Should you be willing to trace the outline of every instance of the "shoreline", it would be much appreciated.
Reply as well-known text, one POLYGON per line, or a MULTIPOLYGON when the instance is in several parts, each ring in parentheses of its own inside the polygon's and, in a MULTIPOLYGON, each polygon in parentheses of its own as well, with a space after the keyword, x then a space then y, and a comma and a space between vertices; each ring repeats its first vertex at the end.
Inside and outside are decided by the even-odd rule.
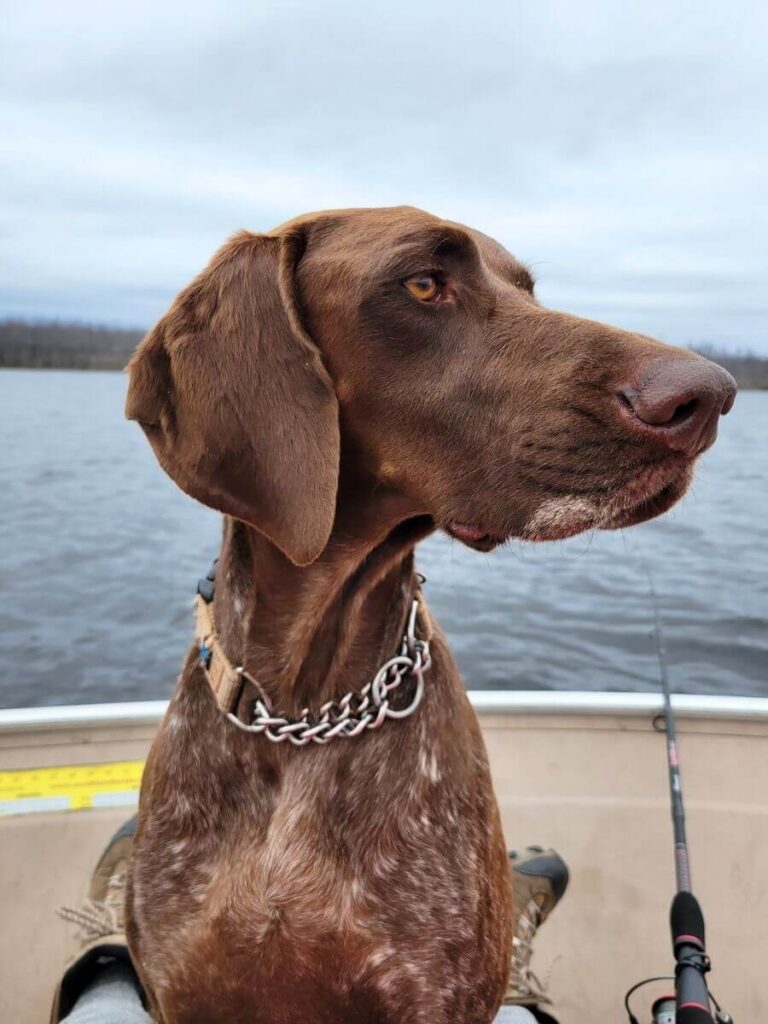
MULTIPOLYGON (((7 363, 2 363, 2 353, 0 353, 0 371, 14 371, 21 370, 34 371, 124 373, 126 368, 127 360, 118 362, 90 363, 86 365, 68 362, 54 363, 26 363, 19 361, 7 363)), ((768 391, 768 359, 764 361, 766 365, 765 379, 756 380, 739 380, 739 376, 732 369, 715 356, 713 361, 718 362, 731 372, 736 379, 739 391, 768 391)))

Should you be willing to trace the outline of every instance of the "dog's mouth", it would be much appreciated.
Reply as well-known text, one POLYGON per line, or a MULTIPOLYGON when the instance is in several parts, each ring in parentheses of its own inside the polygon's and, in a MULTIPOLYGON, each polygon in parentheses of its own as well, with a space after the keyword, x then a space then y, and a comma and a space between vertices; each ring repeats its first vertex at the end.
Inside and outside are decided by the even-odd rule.
POLYGON ((675 454, 648 464, 633 475, 631 479, 591 494, 567 494, 541 503, 522 529, 494 530, 484 524, 453 520, 445 526, 446 533, 477 551, 488 552, 516 536, 529 541, 557 541, 594 529, 613 530, 636 525, 665 513, 684 495, 692 479, 693 460, 675 454))
POLYGON ((445 528, 446 532, 453 538, 461 541, 469 547, 482 552, 487 552, 504 543, 511 535, 486 532, 482 526, 452 520, 445 528))

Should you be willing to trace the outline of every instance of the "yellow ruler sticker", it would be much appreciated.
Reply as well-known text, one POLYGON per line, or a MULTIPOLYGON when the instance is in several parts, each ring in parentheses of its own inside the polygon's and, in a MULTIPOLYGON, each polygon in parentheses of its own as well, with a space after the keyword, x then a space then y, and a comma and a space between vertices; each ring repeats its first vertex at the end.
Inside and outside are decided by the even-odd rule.
POLYGON ((0 815, 31 813, 59 810, 74 810, 97 807, 130 806, 137 802, 144 761, 120 761, 103 763, 57 766, 18 770, 0 770, 0 815))

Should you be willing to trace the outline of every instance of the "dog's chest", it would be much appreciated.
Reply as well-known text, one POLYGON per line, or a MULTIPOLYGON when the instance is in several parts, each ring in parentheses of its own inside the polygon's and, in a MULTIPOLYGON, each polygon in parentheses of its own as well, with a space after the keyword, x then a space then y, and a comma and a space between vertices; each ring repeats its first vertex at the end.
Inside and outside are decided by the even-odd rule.
POLYGON ((407 1008, 453 1006, 476 988, 488 989, 488 969, 504 978, 481 951, 489 936, 487 880, 500 834, 489 835, 488 781, 485 767, 472 748, 472 736, 440 747, 424 718, 402 723, 396 747, 382 731, 356 746, 300 752, 282 772, 269 772, 252 747, 210 726, 206 744, 200 742, 205 731, 171 715, 153 749, 134 869, 133 906, 143 979, 156 996, 166 1022, 245 1021, 254 1024, 307 1017, 335 1022, 421 1020, 407 1008), (271 1011, 259 1015, 266 999, 271 1011))
MULTIPOLYGON (((242 859, 234 871, 230 862, 188 864, 186 894, 177 891, 166 906, 176 920, 154 951, 150 942, 147 961, 162 979, 162 1003, 175 1008, 168 1019, 180 1022, 237 1021, 245 1006, 250 1006, 249 1024, 261 1020, 254 992, 265 1009, 263 1021, 302 1018, 339 1022, 407 1020, 407 1011, 421 1004, 432 1007, 452 1001, 457 973, 456 955, 463 949, 465 957, 477 947, 475 929, 462 922, 459 905, 450 908, 451 890, 443 893, 443 908, 439 911, 431 894, 411 890, 407 870, 399 888, 388 871, 385 882, 364 871, 355 873, 326 855, 282 841, 242 859)), ((172 892, 172 873, 158 870, 153 883, 156 894, 172 892)))

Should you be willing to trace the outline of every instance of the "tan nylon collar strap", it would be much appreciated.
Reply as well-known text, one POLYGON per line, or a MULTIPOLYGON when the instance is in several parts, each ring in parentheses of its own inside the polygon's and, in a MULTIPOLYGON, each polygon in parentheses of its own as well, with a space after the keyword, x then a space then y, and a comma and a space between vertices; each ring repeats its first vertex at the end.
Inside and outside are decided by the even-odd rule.
POLYGON ((229 714, 236 710, 243 684, 241 672, 229 661, 221 646, 215 628, 212 606, 199 594, 195 598, 196 610, 196 638, 199 654, 199 660, 218 705, 223 712, 229 714))

